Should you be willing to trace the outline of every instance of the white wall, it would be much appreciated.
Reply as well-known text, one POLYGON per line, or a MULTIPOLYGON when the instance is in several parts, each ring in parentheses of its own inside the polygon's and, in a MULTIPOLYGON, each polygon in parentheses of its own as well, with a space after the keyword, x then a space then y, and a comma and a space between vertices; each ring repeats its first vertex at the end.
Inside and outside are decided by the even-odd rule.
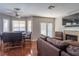
POLYGON ((62 21, 62 17, 57 17, 55 20, 55 31, 61 31, 59 32, 63 31, 62 21))

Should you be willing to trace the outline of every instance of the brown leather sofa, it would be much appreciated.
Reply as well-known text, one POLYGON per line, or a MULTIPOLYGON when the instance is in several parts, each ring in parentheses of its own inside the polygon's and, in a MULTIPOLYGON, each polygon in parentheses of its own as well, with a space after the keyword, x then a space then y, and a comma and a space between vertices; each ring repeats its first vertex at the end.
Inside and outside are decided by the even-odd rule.
POLYGON ((39 39, 37 41, 37 46, 38 56, 79 56, 79 42, 75 41, 65 40, 60 40, 56 38, 52 38, 42 35, 41 35, 39 39))
POLYGON ((46 41, 40 38, 40 39, 37 40, 37 44, 38 56, 58 56, 60 51, 61 50, 57 48, 46 41))
POLYGON ((70 41, 72 42, 65 42, 69 44, 69 45, 66 49, 66 51, 62 51, 61 54, 63 56, 79 56, 79 42, 75 41, 70 41))
POLYGON ((41 56, 60 56, 61 55, 61 51, 64 51, 67 46, 67 45, 64 44, 63 41, 55 39, 50 38, 43 35, 37 40, 37 45, 38 55, 41 56))

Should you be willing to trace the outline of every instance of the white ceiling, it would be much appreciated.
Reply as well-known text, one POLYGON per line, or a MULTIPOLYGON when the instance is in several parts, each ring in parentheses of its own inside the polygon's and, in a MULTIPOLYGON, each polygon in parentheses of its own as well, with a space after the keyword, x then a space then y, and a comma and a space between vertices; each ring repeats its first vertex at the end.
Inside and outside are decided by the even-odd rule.
POLYGON ((56 17, 63 16, 69 14, 73 12, 75 12, 79 10, 79 3, 51 3, 53 4, 47 3, 3 3, 1 4, 0 2, 0 12, 5 14, 14 15, 12 14, 13 12, 9 10, 13 10, 13 8, 19 8, 22 10, 20 12, 21 16, 32 16, 30 15, 38 16, 51 17, 56 17), (48 8, 49 5, 53 5, 56 7, 50 10, 48 8))

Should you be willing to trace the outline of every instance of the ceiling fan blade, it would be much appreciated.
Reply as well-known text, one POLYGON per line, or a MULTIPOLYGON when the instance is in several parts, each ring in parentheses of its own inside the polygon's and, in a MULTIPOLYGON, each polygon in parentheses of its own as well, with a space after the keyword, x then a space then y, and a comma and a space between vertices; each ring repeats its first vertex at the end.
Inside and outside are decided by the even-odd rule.
POLYGON ((11 16, 21 16, 22 12, 19 8, 8 9, 6 8, 0 8, 2 14, 3 13, 5 14, 5 13, 11 16), (3 12, 3 11, 4 11, 5 12, 3 12))

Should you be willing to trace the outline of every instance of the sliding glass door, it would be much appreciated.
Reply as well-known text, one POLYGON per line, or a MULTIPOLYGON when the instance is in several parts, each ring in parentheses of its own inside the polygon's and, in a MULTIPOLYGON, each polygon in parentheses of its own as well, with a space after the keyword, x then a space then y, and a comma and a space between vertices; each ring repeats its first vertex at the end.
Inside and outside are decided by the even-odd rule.
POLYGON ((48 23, 47 26, 47 36, 53 37, 51 36, 53 35, 52 32, 53 34, 52 29, 53 31, 52 23, 48 23))
POLYGON ((41 30, 41 34, 46 35, 46 23, 42 23, 40 24, 41 28, 40 26, 41 30))
POLYGON ((48 23, 42 22, 40 24, 40 33, 47 36, 52 37, 53 35, 52 29, 53 31, 52 23, 48 23))

